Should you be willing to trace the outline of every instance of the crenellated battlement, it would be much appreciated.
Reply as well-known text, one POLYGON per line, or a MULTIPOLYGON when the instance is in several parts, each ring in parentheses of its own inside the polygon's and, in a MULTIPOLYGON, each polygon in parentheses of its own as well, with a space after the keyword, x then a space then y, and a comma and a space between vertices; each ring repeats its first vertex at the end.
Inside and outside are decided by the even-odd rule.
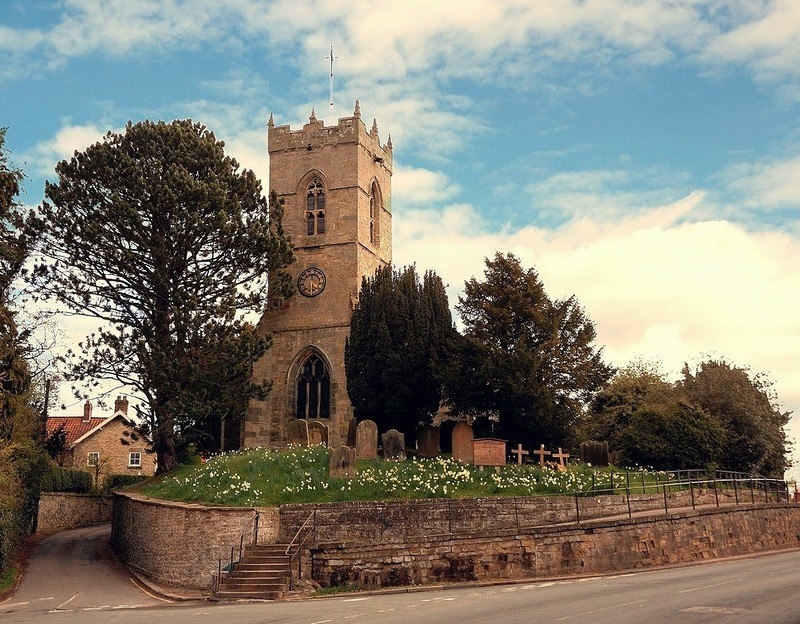
POLYGON ((296 150, 310 151, 324 147, 341 145, 350 143, 363 145, 372 155, 376 162, 382 163, 391 173, 393 160, 393 150, 390 136, 386 144, 381 144, 376 120, 369 131, 361 118, 360 105, 357 99, 352 117, 339 118, 336 126, 326 126, 323 121, 318 119, 313 109, 308 123, 298 130, 292 130, 290 125, 275 125, 271 114, 268 123, 268 153, 296 150))

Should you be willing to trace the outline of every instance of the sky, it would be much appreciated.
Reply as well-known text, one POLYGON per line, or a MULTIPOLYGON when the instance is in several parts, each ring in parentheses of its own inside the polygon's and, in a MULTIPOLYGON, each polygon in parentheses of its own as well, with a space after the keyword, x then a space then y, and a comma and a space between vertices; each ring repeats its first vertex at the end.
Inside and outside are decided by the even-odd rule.
MULTIPOLYGON (((466 279, 483 276, 484 258, 509 251, 538 273, 552 299, 574 295, 595 324, 606 361, 619 367, 638 359, 659 363, 669 379, 677 379, 683 366, 719 357, 772 379, 781 409, 795 412, 787 432, 794 441, 800 436, 800 4, 797 0, 323 0, 61 0, 0 0, 0 127, 7 127, 6 146, 28 177, 23 202, 34 207, 42 201, 44 180, 55 180, 54 165, 133 120, 190 118, 208 126, 242 165, 254 170, 268 188, 267 119, 299 129, 314 111, 327 122, 350 115, 358 98, 366 125, 376 118, 383 143, 391 136, 394 149, 392 192, 394 263, 435 270, 445 282, 454 307, 466 279), (333 111, 330 105, 330 44, 334 48, 333 111)), ((66 318, 61 327, 66 343, 83 328, 66 318)), ((791 474, 800 475, 800 449, 794 448, 791 474)))

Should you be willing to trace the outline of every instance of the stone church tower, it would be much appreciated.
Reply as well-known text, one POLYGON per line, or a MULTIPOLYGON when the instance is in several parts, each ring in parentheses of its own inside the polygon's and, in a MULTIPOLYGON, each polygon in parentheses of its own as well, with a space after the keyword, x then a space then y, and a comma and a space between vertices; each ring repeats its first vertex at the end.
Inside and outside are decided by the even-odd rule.
POLYGON ((300 131, 274 124, 271 116, 268 125, 268 150, 270 157, 270 186, 284 202, 283 226, 294 247, 296 262, 288 268, 296 283, 296 292, 281 308, 268 309, 261 320, 259 328, 273 336, 273 345, 254 367, 255 380, 271 379, 273 387, 266 401, 252 401, 243 426, 243 447, 280 447, 287 442, 286 425, 293 418, 320 419, 328 426, 329 445, 345 443, 353 411, 347 394, 344 365, 345 341, 349 334, 351 317, 363 276, 372 276, 377 268, 391 263, 391 179, 393 158, 391 140, 381 145, 376 121, 368 131, 362 120, 358 100, 352 117, 340 118, 336 126, 326 126, 313 114, 300 131))

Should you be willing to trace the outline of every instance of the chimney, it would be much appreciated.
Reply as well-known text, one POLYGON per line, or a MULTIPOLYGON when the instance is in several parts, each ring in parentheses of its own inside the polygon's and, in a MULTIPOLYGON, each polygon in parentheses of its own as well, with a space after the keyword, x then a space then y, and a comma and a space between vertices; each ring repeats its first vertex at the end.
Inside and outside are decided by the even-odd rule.
POLYGON ((87 400, 84 405, 83 422, 89 422, 91 418, 92 410, 92 406, 91 402, 87 400))
POLYGON ((115 402, 114 413, 122 412, 123 414, 127 416, 128 410, 128 404, 127 395, 118 396, 115 402))

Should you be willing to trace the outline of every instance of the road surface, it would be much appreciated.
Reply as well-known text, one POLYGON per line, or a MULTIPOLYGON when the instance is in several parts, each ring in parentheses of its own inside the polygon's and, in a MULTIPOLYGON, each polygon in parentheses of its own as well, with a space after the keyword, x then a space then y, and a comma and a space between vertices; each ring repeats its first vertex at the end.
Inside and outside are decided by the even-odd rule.
POLYGON ((253 624, 287 623, 296 624, 485 624, 573 623, 616 624, 800 624, 800 551, 740 558, 681 568, 662 569, 609 576, 488 586, 474 586, 390 594, 352 595, 314 600, 215 604, 203 602, 169 604, 140 590, 107 550, 108 526, 69 531, 45 540, 34 554, 18 592, 0 606, 0 622, 19 624, 136 624, 214 624, 218 623, 253 624))

